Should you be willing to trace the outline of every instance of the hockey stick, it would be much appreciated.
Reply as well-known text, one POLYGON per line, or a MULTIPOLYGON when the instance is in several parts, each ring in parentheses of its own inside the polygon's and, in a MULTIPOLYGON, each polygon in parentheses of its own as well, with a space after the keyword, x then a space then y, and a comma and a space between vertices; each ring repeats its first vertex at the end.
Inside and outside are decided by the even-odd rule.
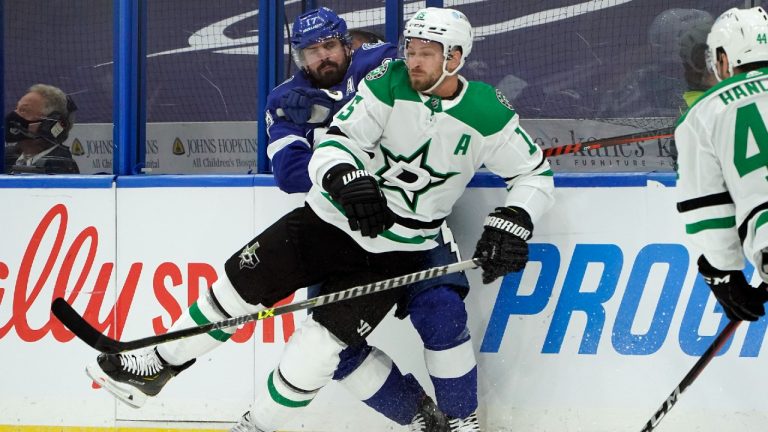
POLYGON ((648 141, 672 137, 674 134, 674 126, 650 131, 636 133, 608 138, 598 139, 593 141, 581 142, 543 149, 545 157, 557 156, 596 149, 623 144, 648 141))
POLYGON ((409 284, 478 267, 480 262, 477 258, 448 265, 431 268, 421 271, 380 281, 354 287, 341 291, 312 298, 299 302, 276 307, 263 309, 255 313, 162 334, 129 341, 118 341, 103 334, 91 325, 62 298, 57 298, 53 301, 51 309, 54 315, 79 338, 87 344, 100 352, 113 354, 147 347, 192 336, 203 334, 214 330, 233 327, 252 321, 257 321, 300 310, 329 304, 387 290, 409 284))
POLYGON ((742 321, 730 321, 724 328, 701 357, 658 409, 648 422, 646 423, 641 432, 650 432, 655 429, 662 419, 673 407, 678 400, 680 396, 694 381, 715 356, 733 334, 742 321))

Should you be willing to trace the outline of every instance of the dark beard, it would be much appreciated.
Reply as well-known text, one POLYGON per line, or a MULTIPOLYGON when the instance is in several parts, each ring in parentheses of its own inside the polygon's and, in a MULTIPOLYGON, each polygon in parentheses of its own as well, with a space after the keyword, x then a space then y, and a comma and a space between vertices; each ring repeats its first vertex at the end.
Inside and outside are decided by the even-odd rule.
POLYGON ((314 83, 317 88, 329 88, 341 82, 346 73, 348 62, 347 62, 342 66, 332 62, 322 62, 318 68, 318 72, 312 73, 309 74, 312 82, 314 83), (319 70, 328 65, 335 66, 333 70, 320 74, 319 70))

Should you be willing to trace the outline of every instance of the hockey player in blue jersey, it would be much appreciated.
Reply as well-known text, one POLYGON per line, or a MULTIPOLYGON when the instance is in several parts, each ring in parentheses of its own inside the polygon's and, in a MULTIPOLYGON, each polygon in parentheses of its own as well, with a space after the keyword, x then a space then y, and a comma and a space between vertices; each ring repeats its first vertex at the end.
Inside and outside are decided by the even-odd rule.
MULTIPOLYGON (((353 52, 345 21, 328 8, 321 8, 304 13, 295 19, 291 43, 294 59, 301 70, 276 88, 268 95, 266 116, 269 136, 268 153, 272 161, 276 182, 282 190, 289 193, 307 192, 312 184, 307 175, 314 134, 329 124, 332 116, 354 95, 357 85, 367 73, 397 55, 396 46, 387 43, 365 44, 353 52)), ((334 377, 363 402, 395 422, 409 426, 411 431, 439 432, 447 427, 447 420, 411 374, 404 375, 376 348, 362 344, 340 352, 340 362, 334 377)), ((177 344, 166 344, 142 353, 99 356, 98 361, 87 366, 88 374, 119 399, 134 407, 140 407, 147 396, 156 396, 167 381, 193 363, 194 359, 229 339, 230 333, 224 332, 216 339, 205 336, 177 344)), ((241 306, 215 297, 218 287, 214 287, 192 307, 200 312, 188 313, 175 323, 174 328, 183 328, 195 325, 194 315, 202 313, 205 319, 211 321, 239 310, 241 306)), ((451 251, 450 243, 432 256, 435 266, 455 262, 459 259, 451 251)), ((466 290, 468 285, 465 275, 452 275, 439 283, 456 285, 460 289, 466 290)), ((351 285, 353 281, 339 279, 328 282, 337 285, 351 285)), ((421 285, 413 285, 412 293, 425 288, 421 285)))
POLYGON ((271 161, 276 182, 280 189, 288 193, 307 192, 311 186, 307 166, 312 153, 315 131, 328 125, 333 114, 347 102, 356 91, 357 85, 371 70, 397 56, 397 47, 388 43, 365 44, 356 50, 352 50, 346 22, 329 9, 322 8, 304 13, 295 19, 291 40, 292 56, 300 70, 272 91, 267 98, 266 113, 267 130, 269 139, 267 151, 271 161))

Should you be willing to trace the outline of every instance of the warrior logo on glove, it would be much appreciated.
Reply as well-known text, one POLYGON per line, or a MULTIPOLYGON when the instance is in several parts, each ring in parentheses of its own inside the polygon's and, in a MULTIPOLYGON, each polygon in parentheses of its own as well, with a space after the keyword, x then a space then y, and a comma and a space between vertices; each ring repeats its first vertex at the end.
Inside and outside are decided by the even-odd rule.
POLYGON ((533 226, 531 219, 526 211, 518 207, 499 207, 486 218, 482 235, 477 244, 474 257, 482 260, 481 266, 483 270, 483 283, 487 284, 509 273, 521 271, 525 266, 528 260, 528 249, 527 240, 532 236, 533 226))
POLYGON ((531 237, 531 231, 522 226, 518 225, 511 221, 504 218, 495 216, 492 214, 487 217, 484 225, 506 231, 526 241, 531 237))

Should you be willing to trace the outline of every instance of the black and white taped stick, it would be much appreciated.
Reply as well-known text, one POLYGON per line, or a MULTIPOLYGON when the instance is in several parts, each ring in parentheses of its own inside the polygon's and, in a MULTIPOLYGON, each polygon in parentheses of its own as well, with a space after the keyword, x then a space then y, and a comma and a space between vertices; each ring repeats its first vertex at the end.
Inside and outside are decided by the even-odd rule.
POLYGON ((733 334, 742 321, 730 321, 724 328, 701 357, 667 398, 648 421, 640 432, 649 432, 653 431, 667 413, 671 410, 687 387, 691 385, 733 334))
POLYGON ((251 321, 257 321, 308 308, 321 306, 387 290, 409 284, 479 267, 480 262, 477 258, 448 265, 436 267, 405 275, 354 287, 341 291, 312 298, 299 302, 276 307, 263 309, 257 312, 216 322, 170 332, 161 335, 151 336, 131 341, 118 341, 103 334, 91 325, 62 298, 57 298, 53 301, 51 309, 53 314, 80 339, 93 348, 104 353, 117 353, 139 349, 210 332, 214 330, 235 327, 251 321))

